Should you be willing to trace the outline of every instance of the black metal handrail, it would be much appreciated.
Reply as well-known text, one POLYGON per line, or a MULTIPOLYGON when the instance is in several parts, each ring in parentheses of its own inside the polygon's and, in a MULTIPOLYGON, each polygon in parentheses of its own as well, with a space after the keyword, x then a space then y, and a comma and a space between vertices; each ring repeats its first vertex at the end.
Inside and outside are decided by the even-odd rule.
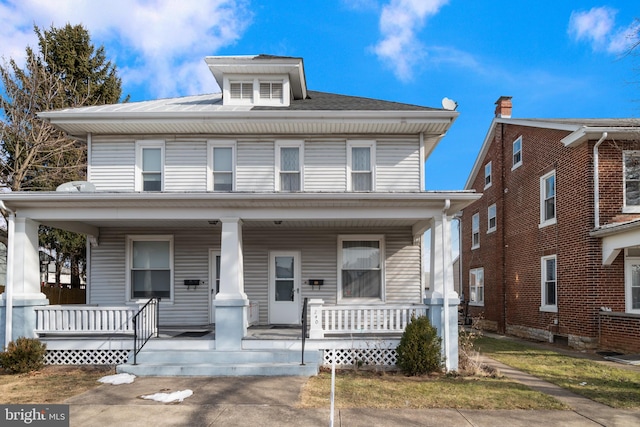
POLYGON ((134 333, 134 356, 133 365, 137 365, 137 355, 152 336, 158 337, 159 312, 158 308, 159 306, 160 298, 151 298, 148 302, 144 304, 136 314, 132 318, 134 333))
POLYGON ((307 328, 307 317, 308 319, 307 312, 308 298, 304 298, 302 313, 302 346, 301 361, 301 365, 304 366, 305 365, 304 361, 305 343, 308 333, 307 328))

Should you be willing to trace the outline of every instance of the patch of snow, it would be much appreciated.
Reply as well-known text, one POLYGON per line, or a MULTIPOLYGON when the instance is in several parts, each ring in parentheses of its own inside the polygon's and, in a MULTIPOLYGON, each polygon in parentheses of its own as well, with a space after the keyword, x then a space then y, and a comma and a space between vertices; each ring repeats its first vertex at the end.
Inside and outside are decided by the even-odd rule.
POLYGON ((170 403, 175 401, 182 402, 186 398, 193 394, 192 390, 186 389, 187 390, 178 391, 170 393, 157 393, 150 395, 146 395, 140 396, 142 399, 153 400, 164 403, 170 403))
POLYGON ((134 375, 127 373, 120 373, 122 374, 117 374, 103 377, 98 380, 98 382, 110 384, 114 385, 127 384, 133 383, 136 377, 134 375))

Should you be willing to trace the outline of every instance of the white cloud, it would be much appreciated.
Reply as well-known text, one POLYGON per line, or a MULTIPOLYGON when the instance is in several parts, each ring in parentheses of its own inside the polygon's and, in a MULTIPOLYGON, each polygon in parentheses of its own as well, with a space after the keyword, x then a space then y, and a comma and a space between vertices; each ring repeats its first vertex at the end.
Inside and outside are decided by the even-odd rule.
POLYGON ((84 25, 89 31, 94 45, 105 45, 109 59, 114 60, 127 84, 141 86, 150 82, 150 95, 155 97, 182 95, 214 90, 216 86, 203 61, 204 56, 215 54, 221 48, 233 44, 240 38, 252 19, 246 0, 139 0, 112 0, 108 2, 92 2, 80 0, 10 0, 0 5, 0 37, 3 41, 0 55, 22 61, 26 45, 35 46, 37 42, 33 32, 33 24, 47 30, 50 26, 61 27, 67 23, 84 25))
POLYGON ((376 54, 385 64, 391 68, 396 76, 402 80, 410 80, 413 74, 413 68, 425 54, 425 48, 416 35, 423 27, 427 18, 438 13, 441 7, 447 4, 449 0, 391 0, 391 2, 383 7, 379 23, 382 39, 373 49, 376 54))
POLYGON ((616 27, 615 22, 617 10, 605 6, 601 7, 595 7, 587 11, 573 11, 570 17, 568 29, 568 33, 577 41, 585 41, 591 44, 593 50, 600 51, 605 51, 614 54, 619 54, 625 52, 631 45, 633 40, 633 36, 638 29, 638 24, 633 24, 622 28, 616 27))

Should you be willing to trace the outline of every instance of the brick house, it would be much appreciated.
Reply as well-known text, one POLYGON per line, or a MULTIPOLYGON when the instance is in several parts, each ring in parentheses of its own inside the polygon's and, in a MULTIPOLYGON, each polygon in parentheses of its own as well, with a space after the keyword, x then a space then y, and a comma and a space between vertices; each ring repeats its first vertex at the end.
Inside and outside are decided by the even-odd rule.
POLYGON ((483 192, 483 197, 463 210, 461 247, 463 292, 472 316, 479 316, 484 329, 538 340, 566 342, 574 348, 598 348, 640 353, 640 122, 636 119, 511 119, 512 97, 499 97, 495 115, 464 189, 483 192))

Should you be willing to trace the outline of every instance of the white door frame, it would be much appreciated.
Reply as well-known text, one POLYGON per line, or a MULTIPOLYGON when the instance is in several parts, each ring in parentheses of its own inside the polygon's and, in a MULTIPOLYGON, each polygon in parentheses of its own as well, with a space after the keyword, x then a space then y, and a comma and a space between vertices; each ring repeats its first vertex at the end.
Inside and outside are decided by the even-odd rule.
POLYGON ((301 251, 269 251, 269 265, 268 272, 269 276, 268 293, 268 299, 269 324, 283 324, 300 325, 300 298, 301 276, 301 251), (290 302, 275 302, 275 258, 281 256, 294 256, 294 300, 290 302))
MULTIPOLYGON (((209 278, 208 282, 209 284, 208 288, 209 302, 209 323, 215 323, 215 305, 214 305, 216 285, 216 257, 221 255, 220 250, 214 249, 209 249, 209 278)), ((219 271, 218 276, 219 278, 219 271)))

